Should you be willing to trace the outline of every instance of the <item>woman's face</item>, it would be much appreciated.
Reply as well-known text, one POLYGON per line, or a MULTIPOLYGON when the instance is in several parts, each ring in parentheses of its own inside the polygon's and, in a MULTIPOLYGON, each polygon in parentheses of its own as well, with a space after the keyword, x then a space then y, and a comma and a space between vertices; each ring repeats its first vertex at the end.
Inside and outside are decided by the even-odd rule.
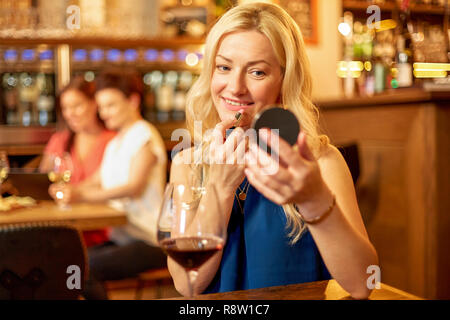
POLYGON ((70 129, 76 133, 88 130, 93 127, 97 125, 98 120, 97 115, 97 107, 95 102, 93 99, 89 99, 88 97, 78 90, 74 89, 69 89, 62 94, 60 99, 62 115, 70 129))
POLYGON ((264 107, 277 102, 279 97, 283 78, 281 68, 268 38, 258 31, 241 31, 228 34, 221 40, 215 59, 215 65, 211 85, 211 93, 214 104, 221 120, 231 119, 240 109, 244 110, 240 126, 245 127, 249 126, 255 114, 264 107))
POLYGON ((123 92, 117 89, 113 88, 107 88, 99 91, 95 94, 95 98, 97 102, 99 109, 99 113, 101 118, 104 122, 107 128, 113 130, 120 130, 128 122, 130 118, 131 112, 133 112, 133 108, 130 106, 129 101, 123 92))

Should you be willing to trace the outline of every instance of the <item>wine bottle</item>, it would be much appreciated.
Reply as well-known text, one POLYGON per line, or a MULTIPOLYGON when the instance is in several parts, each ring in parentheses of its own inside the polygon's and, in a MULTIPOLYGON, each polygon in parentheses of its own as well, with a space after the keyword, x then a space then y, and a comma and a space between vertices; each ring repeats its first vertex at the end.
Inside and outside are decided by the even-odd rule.
POLYGON ((40 73, 37 78, 38 86, 40 90, 39 96, 37 100, 38 117, 40 126, 45 126, 49 123, 53 122, 53 113, 55 101, 54 100, 53 92, 52 75, 40 73))
POLYGON ((3 100, 5 111, 6 124, 11 125, 15 125, 19 123, 18 116, 18 111, 19 93, 18 95, 19 79, 18 74, 14 73, 4 73, 2 79, 2 85, 4 96, 4 102, 3 100))
POLYGON ((24 126, 29 126, 36 123, 37 117, 37 111, 34 104, 37 99, 37 93, 36 80, 34 75, 26 72, 25 72, 20 75, 20 82, 21 86, 19 95, 20 97, 20 106, 21 110, 20 115, 21 124, 24 126))

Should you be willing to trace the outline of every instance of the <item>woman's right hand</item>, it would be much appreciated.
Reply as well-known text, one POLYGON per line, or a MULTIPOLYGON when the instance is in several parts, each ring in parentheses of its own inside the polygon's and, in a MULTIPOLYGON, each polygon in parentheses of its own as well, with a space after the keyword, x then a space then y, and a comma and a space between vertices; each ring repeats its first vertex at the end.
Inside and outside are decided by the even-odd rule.
POLYGON ((211 165, 210 168, 208 180, 212 182, 218 186, 219 190, 223 190, 228 193, 234 194, 236 189, 242 182, 245 176, 244 172, 245 166, 244 162, 247 145, 245 137, 244 130, 240 127, 235 128, 230 135, 226 139, 226 130, 232 127, 236 119, 232 119, 228 120, 225 120, 217 124, 213 131, 213 139, 210 145, 209 156, 211 165))

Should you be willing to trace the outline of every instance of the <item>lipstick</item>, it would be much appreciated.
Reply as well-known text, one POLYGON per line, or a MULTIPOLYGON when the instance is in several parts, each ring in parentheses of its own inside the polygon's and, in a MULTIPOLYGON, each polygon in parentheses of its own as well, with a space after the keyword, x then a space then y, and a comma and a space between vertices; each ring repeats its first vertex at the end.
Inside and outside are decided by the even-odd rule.
POLYGON ((235 121, 235 126, 238 126, 242 118, 242 113, 240 112, 244 110, 241 110, 235 114, 235 118, 236 122, 235 121))

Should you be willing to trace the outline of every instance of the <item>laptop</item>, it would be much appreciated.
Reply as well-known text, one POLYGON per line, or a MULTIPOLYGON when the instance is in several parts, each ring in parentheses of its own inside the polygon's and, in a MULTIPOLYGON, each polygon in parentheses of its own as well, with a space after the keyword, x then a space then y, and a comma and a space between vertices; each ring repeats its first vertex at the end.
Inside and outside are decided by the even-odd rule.
POLYGON ((7 181, 13 185, 13 189, 17 190, 19 196, 29 196, 36 200, 53 200, 48 193, 48 189, 51 183, 48 178, 48 174, 35 171, 27 172, 23 170, 14 169, 16 170, 11 170, 8 175, 7 181))

